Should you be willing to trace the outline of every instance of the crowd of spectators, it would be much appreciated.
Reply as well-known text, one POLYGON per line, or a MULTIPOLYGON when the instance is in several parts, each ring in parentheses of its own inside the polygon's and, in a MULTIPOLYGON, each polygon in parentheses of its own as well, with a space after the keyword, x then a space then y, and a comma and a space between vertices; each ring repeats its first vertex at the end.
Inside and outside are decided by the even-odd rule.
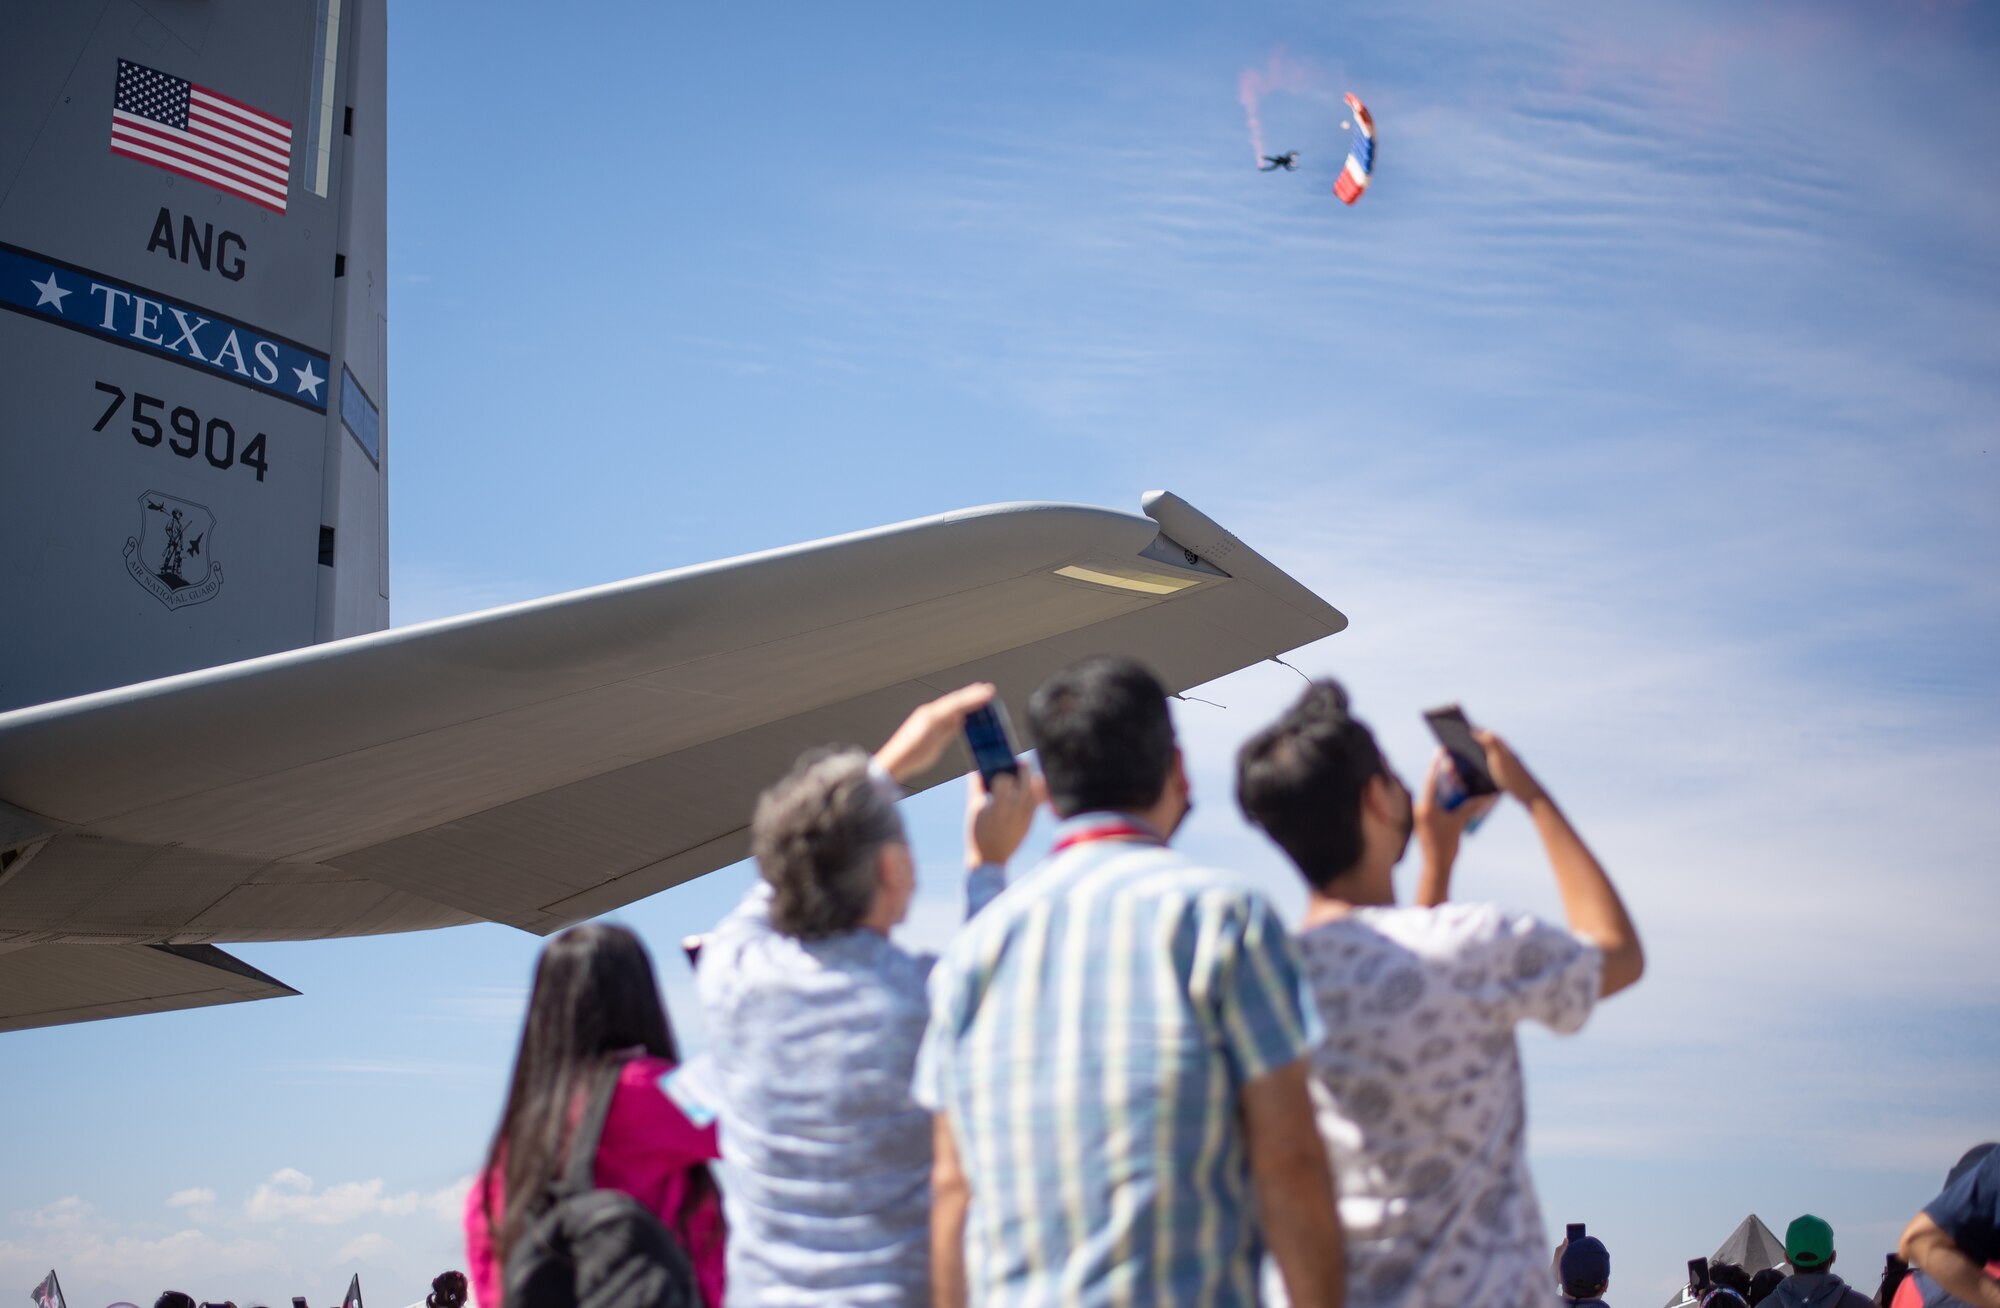
MULTIPOLYGON (((421 1308, 467 1308, 470 1290, 467 1276, 462 1271, 448 1270, 433 1278, 431 1290, 421 1302, 421 1308)), ((234 1301, 200 1303, 191 1295, 183 1291, 170 1289, 161 1293, 154 1302, 153 1308, 238 1308, 234 1301)), ((362 1301, 359 1290, 359 1279, 357 1275, 351 1282, 348 1293, 342 1302, 342 1308, 361 1308, 362 1301)), ((59 1292, 49 1299, 37 1295, 35 1301, 45 1308, 64 1308, 59 1292)), ((307 1303, 305 1296, 295 1296, 291 1302, 295 1308, 303 1308, 307 1303)), ((250 1308, 262 1308, 254 1303, 250 1308)))
MULTIPOLYGON (((697 992, 710 1049, 683 1064, 643 946, 623 928, 587 924, 553 939, 541 958, 505 1107, 465 1213, 471 1280, 481 1308, 537 1308, 521 1268, 548 1265, 573 1165, 627 1208, 597 1210, 598 1259, 612 1222, 620 1257, 641 1246, 634 1212, 670 1237, 682 1303, 706 1305, 1256 1304, 1368 1308, 1527 1308, 1607 1302, 1610 1254, 1594 1237, 1567 1241, 1550 1269, 1525 1148, 1526 1099, 1515 1030, 1528 1021, 1568 1035, 1645 970, 1639 936, 1612 881, 1541 781, 1498 735, 1474 735, 1499 794, 1452 806, 1440 798, 1458 768, 1442 751, 1415 792, 1402 781, 1337 683, 1320 681, 1240 752, 1237 803, 1298 869, 1309 907, 1295 934, 1260 893, 1173 847, 1193 794, 1161 685, 1136 662, 1099 657, 1057 673, 1028 702, 1025 731, 1040 765, 967 781, 965 921, 939 956, 912 954, 890 939, 915 895, 916 865, 895 804, 905 784, 934 766, 994 688, 972 685, 919 707, 881 749, 810 753, 761 797, 750 825, 759 883, 698 945, 697 992), (1505 799, 1528 813, 1563 905, 1561 923, 1451 897, 1452 874, 1467 828, 1505 799), (1057 819, 1051 851, 1024 872, 1007 869, 1043 805, 1057 819), (1414 842, 1421 856, 1414 904, 1399 905, 1391 874, 1414 842)), ((1981 1266, 1993 1255, 1996 1185, 1991 1154, 1971 1157, 1904 1235, 1902 1253, 1938 1291, 1980 1308, 2000 1307, 2000 1285, 1981 1266)), ((1867 1302, 1835 1276, 1831 1228, 1807 1215, 1787 1229, 1788 1276, 1711 1266, 1702 1302, 1841 1308, 1867 1302)))
MULTIPOLYGON (((1776 1308, 2000 1308, 2000 1146, 1987 1142, 1970 1149, 1949 1172, 1944 1189, 1909 1222, 1895 1253, 1890 1254, 1873 1297, 1850 1286, 1833 1270, 1839 1256, 1831 1223, 1807 1213, 1791 1221, 1784 1236, 1784 1264, 1752 1271, 1727 1260, 1691 1259, 1690 1280, 1678 1303, 1703 1308, 1740 1308, 1767 1303, 1776 1308)), ((1557 1280, 1563 1302, 1582 1308, 1605 1308, 1610 1272, 1609 1253, 1599 1240, 1589 1237, 1557 1246, 1557 1280)))

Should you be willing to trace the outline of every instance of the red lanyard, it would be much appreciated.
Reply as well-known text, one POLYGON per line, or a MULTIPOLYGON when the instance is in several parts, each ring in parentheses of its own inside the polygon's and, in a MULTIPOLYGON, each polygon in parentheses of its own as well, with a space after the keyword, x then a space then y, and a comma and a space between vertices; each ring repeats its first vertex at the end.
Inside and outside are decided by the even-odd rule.
POLYGON ((1051 848, 1051 857, 1074 847, 1100 840, 1138 838, 1146 843, 1158 845, 1162 843, 1154 832, 1135 824, 1121 822, 1088 828, 1072 832, 1056 841, 1051 848))

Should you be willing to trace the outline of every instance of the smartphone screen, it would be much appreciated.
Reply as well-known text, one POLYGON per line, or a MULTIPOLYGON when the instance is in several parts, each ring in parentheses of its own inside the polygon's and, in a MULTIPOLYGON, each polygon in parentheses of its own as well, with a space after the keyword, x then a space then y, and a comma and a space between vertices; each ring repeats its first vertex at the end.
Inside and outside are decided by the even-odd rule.
POLYGON ((989 786, 994 777, 1002 773, 1018 775, 1018 766, 1007 727, 1004 707, 996 700, 968 714, 963 727, 975 765, 989 786))
POLYGON ((1567 1239, 1571 1242, 1581 1241, 1586 1235, 1586 1223, 1569 1223, 1567 1227, 1567 1239))
POLYGON ((1460 705, 1453 704, 1427 711, 1424 715, 1438 741, 1451 755, 1455 769, 1469 798, 1497 793, 1498 788, 1486 767, 1484 750, 1471 734, 1471 727, 1460 705))

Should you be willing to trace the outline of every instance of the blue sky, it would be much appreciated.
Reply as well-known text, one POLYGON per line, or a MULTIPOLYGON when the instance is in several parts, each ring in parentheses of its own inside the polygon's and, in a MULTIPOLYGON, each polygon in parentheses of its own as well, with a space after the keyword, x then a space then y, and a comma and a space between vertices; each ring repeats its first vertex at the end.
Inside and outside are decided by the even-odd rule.
MULTIPOLYGON (((483 7, 400 0, 391 13, 391 440, 394 618, 403 623, 976 503, 1041 498, 1132 507, 1154 485, 1183 493, 1352 616, 1351 630, 1292 657, 1307 672, 1341 675, 1407 775, 1425 762, 1420 708, 1455 697, 1516 741, 1612 867, 1648 941, 1652 972, 1572 1041, 1529 1037, 1533 1153, 1548 1222, 1585 1220, 1613 1249, 1615 1301, 1648 1302, 1753 1209, 1777 1227, 1807 1208, 1831 1219, 1860 1281, 1966 1145, 2000 1135, 2000 957, 1994 950, 2000 562, 2000 165, 2000 22, 1972 3, 1569 6, 1140 5, 689 10, 687 6, 483 7), (1299 174, 1254 173, 1236 79, 1282 50, 1303 84, 1263 103, 1268 144, 1305 153, 1299 174), (1345 89, 1367 98, 1382 132, 1376 187, 1351 211, 1330 199, 1345 89)), ((184 1288, 204 1299, 332 1301, 355 1269, 378 1303, 409 1303, 458 1255, 455 1199, 492 1129, 536 939, 488 926, 418 936, 238 949, 303 998, 8 1036, 0 1281, 27 1290, 53 1263, 78 1308, 184 1288)), ((1187 844, 1299 903, 1275 854, 1233 820, 1225 781, 1234 745, 1298 689, 1293 673, 1266 664, 1178 706, 1202 801, 1187 844)), ((654 942, 686 1038, 700 1040, 672 940, 719 917, 751 875, 738 866, 620 913, 654 942)), ((1457 891, 1555 912, 1526 822, 1504 813, 1471 843, 1457 891)), ((935 944, 952 925, 957 795, 940 791, 906 805, 931 873, 907 938, 935 944)))

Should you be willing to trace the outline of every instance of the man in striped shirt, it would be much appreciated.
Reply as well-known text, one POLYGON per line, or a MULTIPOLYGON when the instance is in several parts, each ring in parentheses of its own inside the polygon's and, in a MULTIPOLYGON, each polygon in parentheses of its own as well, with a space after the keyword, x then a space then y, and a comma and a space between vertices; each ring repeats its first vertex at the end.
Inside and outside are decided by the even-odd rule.
POLYGON ((1060 825, 1052 856, 1008 889, 957 936, 932 975, 930 1025, 918 1058, 914 1098, 935 1113, 932 1249, 936 1304, 1249 1305, 1257 1302, 1258 1263, 1268 1246, 1296 1304, 1339 1308, 1344 1257, 1325 1154, 1313 1122, 1305 1059, 1319 1032, 1284 926, 1261 896, 1176 854, 1165 843, 1189 809, 1189 791, 1161 685, 1135 662, 1093 659, 1054 676, 1030 701, 1028 727, 1060 825))

